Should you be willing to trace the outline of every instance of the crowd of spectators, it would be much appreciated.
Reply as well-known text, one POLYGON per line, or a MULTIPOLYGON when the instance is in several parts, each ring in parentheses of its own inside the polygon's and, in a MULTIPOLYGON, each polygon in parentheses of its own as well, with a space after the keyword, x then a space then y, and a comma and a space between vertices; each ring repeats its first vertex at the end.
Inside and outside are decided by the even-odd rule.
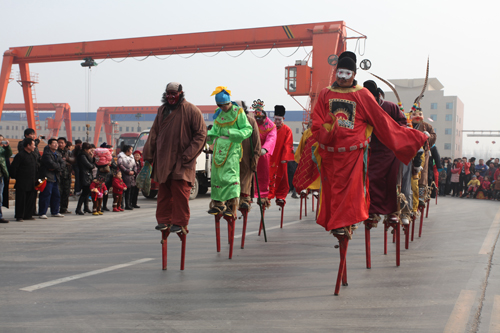
POLYGON ((499 158, 490 158, 485 164, 484 159, 480 159, 476 165, 476 158, 467 159, 467 157, 460 158, 453 160, 446 157, 441 160, 441 168, 437 170, 439 171, 439 196, 450 195, 453 197, 470 198, 477 198, 495 200, 500 200, 500 175, 499 158))
MULTIPOLYGON (((108 193, 113 195, 113 211, 118 212, 140 208, 137 204, 137 199, 139 192, 135 180, 142 167, 142 155, 139 151, 132 153, 132 146, 124 146, 115 163, 115 158, 110 158, 106 164, 99 163, 95 155, 96 149, 108 149, 110 157, 113 147, 104 143, 98 148, 93 144, 76 140, 74 145, 63 137, 49 139, 46 146, 41 154, 38 148, 40 141, 33 129, 28 128, 24 132, 24 139, 18 143, 18 151, 11 164, 10 159, 12 152, 9 142, 0 135, 0 202, 4 201, 4 206, 8 206, 8 191, 9 177, 15 178, 15 221, 32 220, 37 216, 41 219, 47 219, 49 208, 51 217, 59 218, 71 213, 68 209, 69 197, 72 195, 79 196, 75 214, 82 215, 86 213, 97 215, 102 215, 104 211, 110 211, 107 205, 108 201, 108 193), (91 200, 93 204, 93 209, 88 208, 91 200), (74 176, 74 191, 71 190, 74 176)), ((0 223, 9 223, 4 219, 0 207, 0 223)))

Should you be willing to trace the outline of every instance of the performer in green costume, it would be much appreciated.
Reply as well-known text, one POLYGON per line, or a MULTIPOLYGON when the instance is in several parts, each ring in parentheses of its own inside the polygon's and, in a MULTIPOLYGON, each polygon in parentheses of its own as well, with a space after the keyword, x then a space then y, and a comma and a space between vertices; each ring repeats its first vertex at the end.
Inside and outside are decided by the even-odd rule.
POLYGON ((237 200, 240 195, 240 160, 242 156, 242 141, 249 137, 252 133, 253 129, 247 119, 245 112, 237 105, 231 103, 230 92, 226 87, 219 86, 211 95, 215 95, 216 102, 219 108, 215 111, 217 116, 212 127, 207 133, 209 145, 214 144, 213 153, 211 175, 211 199, 209 214, 215 215, 222 213, 226 216, 234 216, 237 205, 237 200))

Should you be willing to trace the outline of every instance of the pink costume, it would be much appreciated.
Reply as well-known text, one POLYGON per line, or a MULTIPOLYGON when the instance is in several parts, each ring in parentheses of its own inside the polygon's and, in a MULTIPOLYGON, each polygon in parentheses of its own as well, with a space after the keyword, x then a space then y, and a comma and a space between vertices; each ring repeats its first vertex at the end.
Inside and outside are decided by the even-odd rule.
MULTIPOLYGON (((267 116, 263 124, 258 124, 261 144, 262 148, 267 150, 267 153, 259 158, 257 169, 258 180, 259 184, 260 194, 261 198, 267 198, 269 194, 270 170, 270 160, 272 155, 274 151, 275 146, 277 137, 277 131, 276 126, 267 116)), ((254 197, 258 199, 257 187, 255 184, 254 189, 254 197)))

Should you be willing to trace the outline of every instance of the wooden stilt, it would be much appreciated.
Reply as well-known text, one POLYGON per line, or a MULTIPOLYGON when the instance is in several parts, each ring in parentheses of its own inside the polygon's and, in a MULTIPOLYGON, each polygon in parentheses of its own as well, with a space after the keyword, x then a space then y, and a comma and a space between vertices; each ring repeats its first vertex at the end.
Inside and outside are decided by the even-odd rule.
MULTIPOLYGON (((259 230, 258 235, 259 236, 261 235, 262 227, 262 218, 261 218, 259 226, 259 230)), ((265 208, 263 211, 263 215, 265 215, 265 208)))
POLYGON ((395 229, 396 239, 396 266, 400 267, 400 224, 399 222, 394 224, 396 225, 392 227, 395 229))
POLYGON ((280 199, 284 201, 282 202, 278 202, 278 199, 276 203, 280 208, 281 212, 281 217, 280 228, 283 228, 284 211, 284 208, 286 204, 286 201, 284 199, 280 199))
POLYGON ((230 216, 224 216, 224 218, 227 222, 228 229, 228 233, 229 253, 229 259, 232 259, 233 251, 234 240, 235 226, 235 220, 234 216, 228 217, 230 216))
POLYGON ((220 252, 221 245, 220 244, 220 219, 222 218, 222 214, 217 214, 219 215, 215 215, 215 223, 216 241, 216 246, 217 252, 220 252))
MULTIPOLYGON (((163 270, 167 270, 167 243, 168 237, 170 234, 170 229, 165 229, 167 230, 162 230, 162 238, 161 242, 162 246, 162 268, 163 270)), ((178 235, 178 236, 181 241, 181 255, 180 270, 184 270, 185 262, 186 239, 186 233, 182 232, 176 234, 178 235)))
POLYGON ((340 241, 338 246, 340 254, 340 260, 338 273, 337 278, 334 295, 337 296, 339 295, 341 281, 343 286, 348 286, 347 280, 346 261, 346 257, 349 239, 348 235, 333 235, 340 241))
POLYGON ((383 224, 384 226, 384 255, 387 255, 387 232, 389 228, 388 223, 384 220, 383 224))
POLYGON ((409 245, 410 231, 410 225, 412 222, 411 218, 409 221, 410 224, 404 225, 403 226, 403 231, 405 235, 405 249, 409 249, 409 245))
POLYGON ((424 211, 424 207, 426 206, 422 206, 420 209, 421 216, 420 217, 419 235, 419 237, 421 237, 423 225, 424 211))
POLYGON ((374 223, 376 225, 377 221, 371 220, 366 220, 363 222, 365 226, 365 242, 366 262, 366 267, 367 269, 371 269, 371 241, 370 236, 371 228, 374 227, 374 223))
POLYGON ((412 215, 412 220, 411 225, 412 223, 411 232, 411 240, 413 243, 414 239, 414 234, 415 228, 416 216, 414 212, 412 215))
POLYGON ((244 249, 244 245, 245 241, 246 231, 248 215, 248 210, 246 209, 239 209, 242 214, 243 222, 242 232, 241 249, 244 249))
POLYGON ((428 218, 429 211, 430 201, 429 199, 426 204, 426 218, 428 218))

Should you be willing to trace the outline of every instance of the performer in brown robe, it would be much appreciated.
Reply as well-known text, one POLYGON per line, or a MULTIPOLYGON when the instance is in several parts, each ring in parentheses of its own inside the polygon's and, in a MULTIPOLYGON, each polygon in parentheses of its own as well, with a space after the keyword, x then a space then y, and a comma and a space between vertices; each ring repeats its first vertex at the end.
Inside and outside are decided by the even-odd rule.
POLYGON ((261 145, 258 125, 253 116, 249 115, 248 109, 246 103, 243 101, 235 101, 245 111, 247 118, 253 129, 252 136, 242 141, 243 155, 240 161, 240 182, 241 190, 239 203, 240 209, 250 209, 251 191, 253 176, 257 169, 257 165, 261 150, 261 145))
MULTIPOLYGON (((379 141, 374 132, 371 137, 369 164, 368 168, 369 188, 370 202, 369 213, 371 218, 374 215, 389 215, 390 222, 398 223, 397 190, 397 180, 400 166, 400 162, 392 151, 379 141)), ((374 81, 370 80, 364 82, 364 87, 368 89, 372 94, 377 102, 388 115, 401 126, 406 127, 407 119, 396 104, 391 102, 382 100, 380 97, 377 85, 374 81)))
POLYGON ((190 192, 196 178, 196 166, 197 158, 201 153, 205 143, 207 134, 206 125, 201 112, 196 106, 185 100, 182 85, 172 81, 167 86, 162 99, 163 105, 159 107, 157 115, 152 126, 143 152, 144 160, 149 162, 153 166, 152 173, 152 178, 159 183, 156 216, 158 224, 156 229, 161 231, 170 228, 170 232, 179 233, 187 226, 190 217, 189 200, 190 192))

